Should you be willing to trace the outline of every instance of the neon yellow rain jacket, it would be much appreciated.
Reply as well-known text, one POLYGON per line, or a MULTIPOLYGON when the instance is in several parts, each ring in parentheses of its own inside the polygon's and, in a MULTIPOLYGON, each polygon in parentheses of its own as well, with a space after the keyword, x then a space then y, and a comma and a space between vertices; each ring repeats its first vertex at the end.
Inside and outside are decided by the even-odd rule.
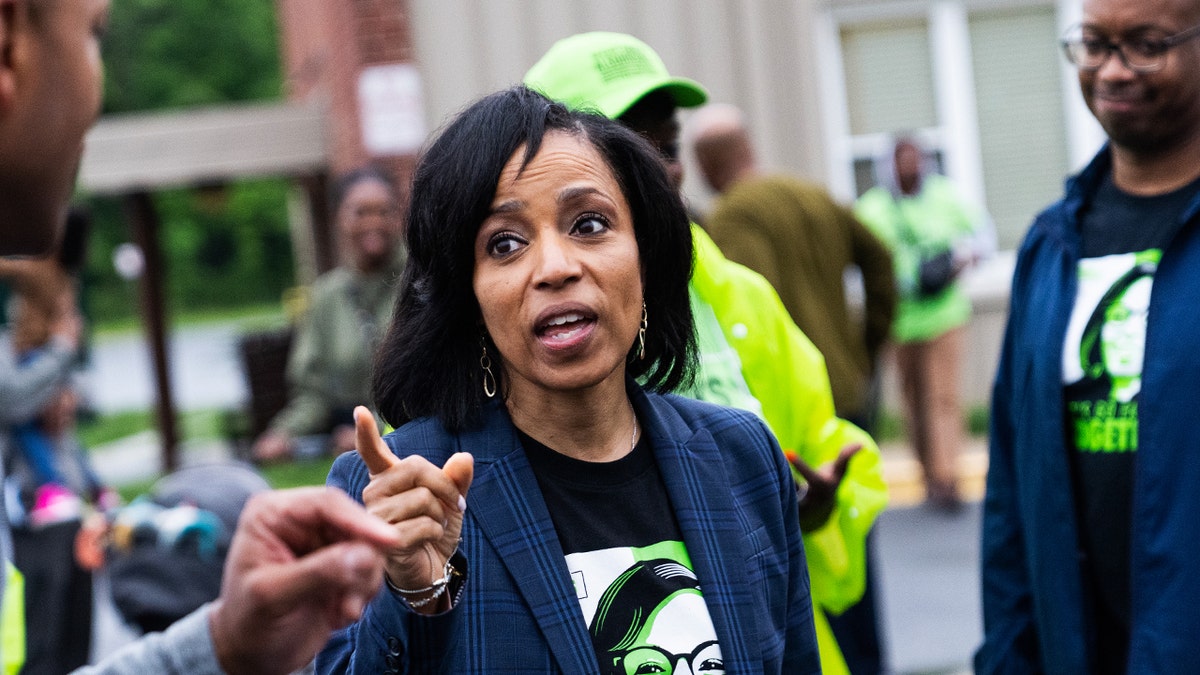
MULTIPOLYGON (((838 492, 836 508, 825 526, 803 535, 815 607, 838 614, 861 598, 865 584, 865 537, 887 500, 878 448, 870 436, 854 425, 835 416, 830 386, 822 355, 793 322, 774 289, 760 274, 726 259, 708 235, 696 225, 692 227, 695 261, 692 289, 697 299, 711 306, 727 342, 736 351, 747 386, 762 406, 761 413, 783 449, 792 450, 808 464, 818 468, 834 460, 845 445, 861 442, 863 449, 852 459, 838 492)), ((848 672, 822 612, 814 612, 823 670, 828 675, 848 672)))
POLYGON ((24 582, 22 575, 12 563, 6 560, 4 562, 6 581, 0 606, 0 671, 5 675, 16 675, 24 665, 25 653, 24 582))

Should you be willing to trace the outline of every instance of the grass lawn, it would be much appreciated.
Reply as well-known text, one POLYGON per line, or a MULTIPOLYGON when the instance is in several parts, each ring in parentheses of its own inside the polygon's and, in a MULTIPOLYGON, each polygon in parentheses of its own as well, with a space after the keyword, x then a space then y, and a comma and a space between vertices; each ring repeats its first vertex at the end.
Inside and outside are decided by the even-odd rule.
POLYGON ((326 477, 333 462, 333 456, 273 465, 259 468, 261 472, 272 487, 276 489, 315 485, 324 485, 326 477))
MULTIPOLYGON (((156 421, 152 410, 137 410, 97 416, 80 423, 78 431, 85 448, 95 448, 154 428, 156 421)), ((283 488, 312 485, 323 485, 334 458, 329 456, 261 467, 258 469, 273 488, 283 488)), ((184 412, 179 415, 180 440, 217 439, 227 438, 228 411, 217 409, 204 409, 184 412)), ((117 487, 125 502, 148 491, 155 479, 151 479, 117 487)))
MULTIPOLYGON (((147 409, 124 411, 110 414, 96 415, 80 421, 78 428, 78 433, 85 448, 93 448, 155 428, 157 422, 154 411, 147 409)), ((177 423, 180 440, 205 439, 214 439, 227 437, 226 430, 230 413, 224 410, 215 408, 187 411, 178 413, 177 423)))
MULTIPOLYGON (((259 471, 274 489, 319 485, 324 485, 326 477, 333 462, 333 457, 306 460, 260 467, 259 471)), ((156 479, 151 479, 120 486, 116 489, 126 504, 139 495, 148 493, 156 479)))
MULTIPOLYGON (((233 323, 245 331, 249 331, 282 326, 288 322, 282 305, 278 303, 271 304, 255 305, 241 308, 180 312, 172 312, 169 317, 170 324, 169 331, 183 327, 233 323)), ((98 319, 92 327, 92 336, 99 341, 139 333, 144 329, 141 317, 131 317, 126 319, 110 320, 98 319)))
POLYGON ((84 448, 94 448, 153 428, 155 422, 152 410, 132 410, 117 413, 91 416, 79 421, 77 431, 81 442, 84 448))

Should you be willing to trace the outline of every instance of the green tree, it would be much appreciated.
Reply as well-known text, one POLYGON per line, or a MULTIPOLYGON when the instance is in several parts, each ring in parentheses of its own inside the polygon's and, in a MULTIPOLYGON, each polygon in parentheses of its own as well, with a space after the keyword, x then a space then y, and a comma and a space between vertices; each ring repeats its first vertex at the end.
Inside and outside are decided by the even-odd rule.
MULTIPOLYGON (((281 81, 275 6, 273 0, 119 0, 112 5, 109 32, 105 40, 106 89, 103 112, 113 114, 280 99, 281 81)), ((282 290, 292 283, 293 268, 287 220, 287 181, 277 179, 242 182, 219 189, 216 195, 193 189, 166 190, 153 196, 163 225, 160 237, 166 262, 168 302, 172 310, 227 308, 278 301, 282 290)), ((91 199, 95 217, 86 286, 87 302, 97 320, 126 318, 137 312, 131 286, 117 277, 112 267, 112 250, 131 237, 119 203, 110 197, 91 199)))
POLYGON ((109 32, 105 40, 106 85, 105 112, 115 113, 278 98, 280 94, 280 65, 274 2, 270 0, 119 0, 113 4, 109 32))

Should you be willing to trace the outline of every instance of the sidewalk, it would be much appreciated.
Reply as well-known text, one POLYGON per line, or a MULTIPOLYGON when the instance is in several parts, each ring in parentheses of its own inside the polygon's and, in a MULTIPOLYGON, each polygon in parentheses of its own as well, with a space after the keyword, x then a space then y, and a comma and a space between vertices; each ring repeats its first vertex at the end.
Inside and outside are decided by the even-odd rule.
MULTIPOLYGON (((104 484, 118 487, 152 480, 162 475, 161 447, 158 433, 153 430, 149 430, 93 448, 90 453, 93 466, 104 484)), ((232 458, 232 452, 228 443, 220 439, 181 442, 179 449, 180 465, 184 466, 228 460, 232 458)))
MULTIPOLYGON (((924 489, 921 470, 915 454, 905 439, 880 444, 884 476, 889 492, 889 508, 920 505, 924 500, 924 489)), ((959 487, 962 498, 967 502, 977 502, 983 498, 988 461, 987 452, 987 438, 982 436, 968 437, 959 459, 960 478, 959 487)))
POLYGON ((964 675, 971 672, 971 656, 983 637, 978 573, 979 555, 980 502, 984 492, 987 464, 987 438, 969 437, 960 456, 960 492, 966 504, 962 510, 950 514, 924 505, 924 491, 921 469, 909 444, 903 439, 881 445, 883 470, 889 493, 889 508, 880 516, 876 526, 877 579, 891 675, 964 675))

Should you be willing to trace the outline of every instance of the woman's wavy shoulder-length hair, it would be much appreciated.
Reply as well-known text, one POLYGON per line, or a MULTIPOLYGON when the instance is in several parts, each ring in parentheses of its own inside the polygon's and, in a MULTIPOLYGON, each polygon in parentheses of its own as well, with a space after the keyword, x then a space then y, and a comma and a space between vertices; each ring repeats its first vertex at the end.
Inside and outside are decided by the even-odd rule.
MULTIPOLYGON (((525 166, 536 155, 547 132, 567 133, 589 142, 606 161, 630 207, 640 257, 649 322, 645 338, 645 356, 639 360, 631 344, 627 372, 653 390, 666 392, 691 382, 697 359, 695 330, 687 293, 693 259, 688 217, 677 191, 672 187, 658 154, 648 142, 618 123, 590 113, 570 110, 521 85, 484 97, 461 112, 425 150, 415 169, 406 222, 408 258, 392 322, 377 353, 373 386, 378 411, 394 427, 418 417, 435 416, 451 431, 473 423, 485 400, 480 359, 485 337, 473 284, 475 236, 490 211, 502 168, 523 145, 525 166)), ((488 345, 501 395, 506 391, 494 346, 488 345)))

